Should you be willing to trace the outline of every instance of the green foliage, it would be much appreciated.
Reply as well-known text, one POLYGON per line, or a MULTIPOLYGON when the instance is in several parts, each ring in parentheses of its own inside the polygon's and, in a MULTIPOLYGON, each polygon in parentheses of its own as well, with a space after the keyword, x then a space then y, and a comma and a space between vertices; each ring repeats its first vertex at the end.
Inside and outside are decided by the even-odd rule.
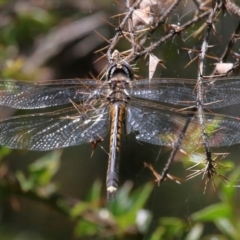
MULTIPOLYGON (((240 223, 239 212, 235 209, 238 209, 235 199, 237 189, 234 183, 240 177, 240 169, 238 168, 229 176, 229 184, 222 184, 219 194, 221 202, 209 206, 199 211, 192 214, 189 218, 190 222, 176 217, 163 217, 159 219, 159 224, 148 239, 150 240, 178 240, 198 240, 203 239, 205 240, 214 238, 220 240, 230 239, 237 240, 239 236, 240 223), (206 234, 204 231, 208 223, 213 223, 215 227, 214 233, 218 230, 216 234, 206 234)), ((134 228, 140 233, 144 235, 148 232, 150 221, 152 219, 150 211, 143 210, 151 191, 152 186, 148 184, 142 189, 139 189, 132 193, 130 193, 131 185, 127 184, 120 189, 116 201, 109 204, 107 209, 101 207, 100 201, 96 200, 101 198, 100 193, 100 185, 97 181, 93 186, 91 194, 95 196, 90 202, 78 204, 73 208, 72 215, 75 218, 83 213, 87 209, 91 209, 98 213, 101 216, 111 220, 115 227, 115 231, 111 239, 125 239, 124 236, 129 229, 134 228), (142 212, 146 214, 145 222, 141 226, 137 224, 137 216, 142 212), (93 194, 95 190, 97 194, 93 194)), ((92 221, 80 218, 77 222, 75 228, 75 232, 76 236, 104 236, 104 234, 108 234, 106 227, 101 221, 92 221)))
POLYGON ((0 148, 0 160, 2 160, 2 158, 10 154, 11 153, 11 149, 4 148, 0 148))
POLYGON ((16 12, 15 16, 11 18, 10 22, 4 27, 2 27, 1 32, 0 43, 6 46, 12 45, 18 47, 22 46, 26 46, 33 43, 34 38, 37 34, 41 33, 42 34, 47 31, 51 28, 56 24, 56 19, 54 15, 50 12, 43 9, 35 8, 24 8, 16 12))
POLYGON ((138 233, 145 234, 148 229, 150 223, 151 217, 151 213, 143 208, 144 207, 149 196, 153 186, 147 183, 143 188, 136 190, 130 194, 132 186, 129 182, 119 189, 116 197, 116 201, 108 203, 108 208, 102 207, 101 202, 100 186, 99 182, 95 182, 90 195, 94 197, 87 202, 83 202, 79 203, 72 209, 71 213, 73 218, 76 218, 80 216, 85 215, 84 212, 88 210, 95 213, 95 218, 90 217, 85 219, 80 218, 77 222, 75 228, 75 235, 80 237, 81 236, 101 236, 108 235, 112 237, 123 237, 127 233, 131 232, 136 234, 138 233), (99 195, 97 198, 97 193, 99 195))
MULTIPOLYGON (((72 205, 70 204, 73 200, 61 196, 55 195, 57 189, 55 184, 52 181, 59 168, 60 151, 56 151, 46 155, 29 166, 27 174, 23 174, 23 172, 18 171, 16 175, 19 181, 22 191, 28 193, 35 194, 35 199, 44 197, 50 205, 66 214, 75 221, 74 234, 76 238, 81 237, 94 237, 98 239, 135 239, 136 235, 145 236, 149 231, 153 213, 146 209, 145 207, 154 185, 148 184, 134 191, 131 191, 132 185, 129 181, 119 189, 115 201, 108 203, 107 208, 102 200, 102 186, 100 182, 96 181, 89 192, 86 201, 79 201, 72 205)), ((237 240, 240 233, 240 221, 238 207, 236 200, 236 195, 237 189, 235 183, 239 179, 240 173, 240 169, 236 168, 229 177, 229 182, 226 184, 222 183, 219 193, 220 202, 208 206, 194 213, 189 216, 189 221, 175 217, 163 217, 158 220, 158 224, 155 229, 149 236, 148 240, 183 240, 198 240, 203 239, 205 240, 214 238, 220 240, 230 239, 237 240), (214 234, 210 233, 206 234, 205 229, 209 223, 214 224, 214 234)))
POLYGON ((48 195, 56 191, 56 187, 54 183, 52 183, 52 179, 57 171, 58 171, 60 164, 61 151, 55 151, 48 154, 37 160, 33 163, 29 165, 28 170, 28 177, 25 176, 23 172, 19 171, 16 172, 16 177, 17 177, 23 191, 35 191, 40 193, 43 195, 48 195))
POLYGON ((235 185, 235 182, 238 181, 240 174, 240 169, 239 167, 230 175, 229 180, 230 180, 227 184, 223 184, 222 189, 220 192, 221 203, 214 204, 201 210, 201 211, 192 214, 192 218, 194 221, 207 222, 213 222, 220 232, 225 236, 231 239, 239 239, 240 231, 240 220, 238 208, 235 198, 237 192, 238 186, 235 185))
MULTIPOLYGON (((144 188, 136 190, 132 193, 130 198, 130 192, 131 188, 127 182, 124 187, 120 189, 117 195, 117 197, 115 201, 109 203, 108 208, 114 217, 115 220, 118 226, 120 231, 123 231, 130 226, 134 225, 136 223, 136 219, 137 215, 142 208, 143 208, 146 203, 146 202, 150 195, 153 186, 149 184, 146 184, 144 188)), ((147 224, 150 216, 148 216, 148 217, 144 223, 139 225, 140 229, 139 228, 140 232, 146 230, 144 225, 147 224)))
POLYGON ((150 239, 152 240, 159 239, 167 239, 171 240, 180 239, 190 240, 211 239, 213 238, 218 240, 231 239, 235 240, 239 239, 240 231, 240 217, 239 210, 238 203, 235 198, 237 193, 238 189, 234 183, 239 180, 240 172, 239 166, 229 177, 229 181, 227 185, 223 183, 219 194, 221 202, 211 205, 199 211, 194 213, 190 217, 191 226, 186 221, 178 218, 161 218, 159 221, 159 225, 153 233, 150 239), (214 234, 204 235, 204 228, 207 223, 213 223, 218 230, 218 234, 214 234))
POLYGON ((186 222, 178 218, 172 217, 164 217, 160 219, 159 220, 159 225, 152 235, 150 239, 150 240, 161 239, 182 239, 182 238, 187 230, 187 226, 188 226, 186 222))

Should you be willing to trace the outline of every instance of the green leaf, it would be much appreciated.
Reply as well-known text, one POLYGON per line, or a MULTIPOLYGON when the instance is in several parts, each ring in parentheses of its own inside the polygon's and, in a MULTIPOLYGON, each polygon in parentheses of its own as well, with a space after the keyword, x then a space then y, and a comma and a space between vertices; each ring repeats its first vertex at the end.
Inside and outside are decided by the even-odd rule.
POLYGON ((190 231, 187 235, 185 239, 186 240, 196 240, 200 239, 201 236, 203 232, 203 224, 198 223, 196 224, 192 227, 190 231))
POLYGON ((149 197, 152 190, 153 186, 152 184, 147 184, 140 188, 136 190, 130 195, 130 192, 132 187, 132 183, 128 182, 126 182, 123 187, 122 187, 118 190, 117 195, 115 201, 108 203, 109 208, 115 216, 124 215, 126 215, 126 212, 130 211, 135 213, 144 206, 144 205, 149 197))
POLYGON ((160 226, 161 227, 159 227, 154 231, 149 240, 162 240, 163 239, 162 236, 164 235, 165 229, 164 228, 160 226))
POLYGON ((34 183, 32 179, 28 179, 24 176, 23 172, 19 171, 17 171, 16 174, 16 176, 18 180, 22 190, 24 191, 28 191, 32 189, 34 185, 34 183))
POLYGON ((73 217, 77 217, 81 216, 82 213, 87 210, 91 208, 91 205, 89 203, 85 202, 79 202, 81 203, 77 203, 71 210, 71 216, 73 217))
POLYGON ((18 179, 22 189, 25 191, 29 191, 30 190, 35 191, 42 195, 42 196, 46 196, 52 193, 56 190, 56 185, 50 182, 57 171, 60 165, 60 161, 61 151, 54 151, 44 156, 33 163, 28 167, 29 171, 29 176, 27 177, 21 172, 20 171, 16 172, 16 176, 18 179))
POLYGON ((183 235, 184 231, 185 232, 187 224, 186 226, 186 223, 182 219, 173 217, 165 217, 160 219, 160 225, 165 228, 165 235, 169 236, 170 237, 183 235))
POLYGON ((235 228, 231 221, 229 219, 225 218, 218 218, 220 219, 216 219, 215 223, 218 228, 222 233, 226 234, 232 238, 233 239, 239 239, 235 237, 239 237, 235 228))
POLYGON ((115 201, 108 203, 108 208, 118 226, 120 232, 123 232, 131 226, 139 227, 139 231, 145 231, 147 227, 142 227, 142 223, 139 222, 143 221, 148 226, 151 217, 150 213, 144 215, 140 215, 143 209, 146 202, 149 197, 152 190, 153 186, 152 184, 147 184, 143 187, 139 189, 134 191, 131 195, 129 194, 132 186, 131 182, 127 182, 124 186, 120 188, 117 194, 115 201), (144 217, 139 221, 139 216, 144 217))
POLYGON ((93 202, 97 205, 95 206, 99 206, 101 195, 102 185, 100 181, 98 180, 96 180, 93 185, 90 192, 88 197, 87 199, 88 201, 93 203, 93 202))
POLYGON ((214 204, 210 206, 205 208, 202 210, 195 213, 191 215, 191 218, 195 221, 214 221, 220 218, 231 217, 232 215, 232 210, 230 206, 225 204, 226 203, 217 203, 219 204, 214 204))
POLYGON ((57 150, 57 151, 50 152, 49 154, 45 155, 39 159, 34 162, 33 164, 29 165, 30 178, 31 178, 38 184, 42 186, 43 186, 49 183, 55 174, 58 170, 60 166, 60 159, 62 151, 57 150))
POLYGON ((11 149, 6 148, 2 147, 4 148, 0 148, 0 160, 4 157, 10 154, 12 151, 11 149))
POLYGON ((220 192, 220 196, 222 200, 228 202, 229 204, 233 204, 235 195, 236 193, 237 187, 239 186, 240 168, 240 167, 237 167, 228 177, 229 181, 225 184, 222 185, 222 191, 220 192))
POLYGON ((99 226, 97 224, 93 223, 90 222, 82 219, 80 219, 77 223, 75 227, 74 232, 76 236, 93 236, 95 234, 99 234, 99 226))
POLYGON ((164 217, 159 220, 159 225, 153 233, 151 237, 148 239, 153 240, 178 239, 186 239, 184 238, 183 238, 187 230, 188 225, 187 224, 185 221, 180 219, 181 218, 169 217, 164 217))

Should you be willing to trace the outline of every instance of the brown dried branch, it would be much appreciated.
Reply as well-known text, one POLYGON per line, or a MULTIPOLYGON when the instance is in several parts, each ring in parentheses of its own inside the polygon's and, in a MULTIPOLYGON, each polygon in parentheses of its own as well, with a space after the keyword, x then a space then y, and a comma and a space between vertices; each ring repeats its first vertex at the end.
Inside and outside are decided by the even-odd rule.
POLYGON ((130 6, 130 8, 126 15, 122 21, 119 27, 117 32, 112 40, 110 45, 109 46, 107 53, 107 56, 110 63, 110 61, 112 52, 114 49, 119 39, 122 35, 122 30, 130 17, 131 17, 133 12, 137 6, 141 3, 142 0, 139 0, 135 2, 131 8, 130 6))
MULTIPOLYGON (((132 18, 128 18, 128 31, 130 35, 130 41, 132 46, 131 51, 134 52, 136 51, 136 44, 134 34, 134 32, 132 18)), ((129 0, 127 2, 127 7, 130 8, 130 4, 129 0)))
POLYGON ((161 38, 157 41, 153 43, 148 47, 144 49, 140 52, 134 53, 132 56, 131 54, 125 59, 130 62, 135 61, 140 57, 151 52, 157 47, 159 47, 159 45, 173 38, 174 36, 179 34, 185 30, 190 27, 197 22, 208 16, 211 12, 211 10, 209 10, 203 13, 179 27, 174 29, 171 29, 168 34, 167 34, 161 38))
POLYGON ((204 99, 204 93, 202 83, 203 78, 204 74, 204 66, 206 55, 206 53, 208 49, 211 30, 213 29, 212 24, 213 26, 213 21, 221 4, 218 4, 216 1, 214 8, 212 9, 210 14, 206 22, 207 24, 206 30, 204 35, 200 53, 199 56, 198 79, 197 77, 197 113, 199 117, 199 123, 201 127, 203 147, 205 151, 206 160, 207 162, 207 166, 205 174, 207 178, 207 181, 212 178, 213 174, 215 174, 215 169, 213 164, 212 153, 210 149, 208 139, 208 135, 206 132, 206 123, 204 117, 204 111, 203 107, 204 99))
POLYGON ((240 17, 240 7, 236 5, 236 4, 229 0, 224 0, 223 2, 225 6, 226 9, 231 13, 240 17))
POLYGON ((200 54, 199 55, 199 61, 198 76, 198 80, 202 79, 204 75, 204 63, 206 55, 206 53, 208 49, 208 44, 210 36, 211 31, 213 28, 212 29, 213 20, 220 6, 216 3, 214 8, 211 10, 208 18, 206 22, 207 24, 207 26, 203 40, 203 41, 200 54))
POLYGON ((164 13, 156 22, 156 26, 153 28, 156 28, 160 23, 164 23, 169 15, 170 15, 180 2, 180 0, 175 0, 171 5, 164 13))

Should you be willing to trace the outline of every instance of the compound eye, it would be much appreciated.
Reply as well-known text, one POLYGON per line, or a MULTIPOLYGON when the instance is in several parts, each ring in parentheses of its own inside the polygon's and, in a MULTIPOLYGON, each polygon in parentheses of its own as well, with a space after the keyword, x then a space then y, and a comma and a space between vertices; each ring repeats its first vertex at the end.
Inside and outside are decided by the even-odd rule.
POLYGON ((127 62, 123 62, 122 64, 122 68, 127 76, 130 80, 133 80, 134 76, 132 68, 127 62))
POLYGON ((116 74, 120 74, 125 75, 128 79, 133 80, 134 77, 132 68, 131 67, 127 62, 122 62, 120 63, 113 63, 109 65, 107 72, 107 80, 109 80, 116 74))
POLYGON ((107 70, 107 75, 106 73, 107 79, 108 80, 110 80, 113 76, 117 69, 117 64, 115 63, 111 63, 113 64, 110 64, 107 70))

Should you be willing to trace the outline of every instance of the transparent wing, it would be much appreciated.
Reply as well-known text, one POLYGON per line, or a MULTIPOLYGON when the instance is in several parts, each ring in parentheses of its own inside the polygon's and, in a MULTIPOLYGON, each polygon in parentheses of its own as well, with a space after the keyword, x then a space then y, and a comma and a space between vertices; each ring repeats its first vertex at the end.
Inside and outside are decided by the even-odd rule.
POLYGON ((34 109, 62 105, 69 103, 73 101, 77 102, 85 99, 97 88, 98 82, 94 80, 67 79, 65 80, 56 80, 45 82, 32 82, 12 80, 0 80, 0 105, 9 106, 14 108, 23 109, 34 109))
POLYGON ((59 111, 47 113, 17 116, 8 118, 0 121, 0 145, 9 147, 10 148, 36 150, 41 151, 77 145, 93 141, 97 141, 106 135, 109 129, 109 120, 108 107, 105 106, 97 110, 90 108, 81 113, 73 107, 67 108, 59 111))
POLYGON ((129 89, 129 93, 130 97, 133 97, 142 99, 155 101, 163 103, 167 103, 186 106, 187 105, 194 105, 196 100, 196 94, 194 91, 196 84, 196 80, 176 79, 152 79, 150 82, 147 78, 143 80, 139 80, 133 81, 130 85, 129 89))
MULTIPOLYGON (((65 79, 67 80, 55 80, 44 83, 34 83, 12 80, 0 80, 0 105, 10 106, 10 107, 26 109, 42 108, 66 104, 72 101, 76 102, 86 100, 89 95, 96 90, 99 91, 100 87, 103 83, 95 80, 65 79)), ((195 105, 197 95, 196 90, 196 80, 178 79, 152 79, 150 83, 148 79, 131 82, 130 86, 126 87, 129 93, 130 97, 132 97, 183 106, 191 106, 195 105)), ((218 108, 235 104, 240 103, 240 83, 239 78, 226 78, 210 80, 204 80, 203 87, 205 92, 204 97, 204 102, 207 108, 218 108)))
POLYGON ((209 108, 219 108, 236 104, 240 104, 240 77, 234 77, 230 78, 214 79, 206 80, 204 81, 205 101, 207 103, 206 107, 209 108))
MULTIPOLYGON (((198 81, 189 79, 152 79, 150 82, 148 79, 134 81, 129 89, 129 93, 130 97, 155 101, 177 105, 184 106, 194 106, 197 98, 196 85, 198 81)), ((206 108, 213 109, 240 103, 240 77, 233 77, 231 78, 222 78, 206 80, 203 81, 204 97, 204 101, 206 108)))
MULTIPOLYGON (((127 133, 136 132, 136 138, 141 141, 157 145, 172 147, 174 142, 178 139, 186 123, 192 116, 192 112, 184 112, 182 113, 170 108, 152 104, 151 106, 147 106, 145 102, 137 100, 138 101, 132 101, 128 106, 126 121, 126 125, 127 133)), ((218 114, 212 114, 206 113, 204 116, 206 125, 204 126, 207 133, 209 146, 212 147, 228 146, 240 143, 240 118, 236 118, 218 114)), ((192 151, 202 147, 202 133, 198 117, 199 116, 195 115, 189 125, 182 141, 181 148, 187 151, 192 151)))

